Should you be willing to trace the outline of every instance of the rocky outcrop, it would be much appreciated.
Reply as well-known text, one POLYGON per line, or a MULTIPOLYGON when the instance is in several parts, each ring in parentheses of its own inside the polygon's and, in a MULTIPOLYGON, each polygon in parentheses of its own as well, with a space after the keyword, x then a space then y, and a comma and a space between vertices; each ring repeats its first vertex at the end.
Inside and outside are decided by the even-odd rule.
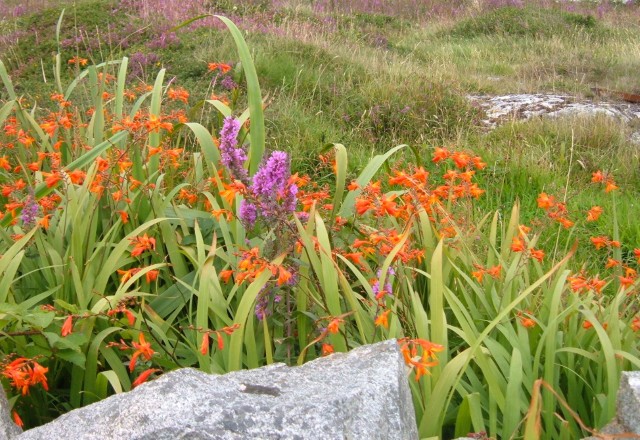
POLYGON ((11 439, 15 437, 23 431, 12 421, 10 414, 9 404, 3 390, 0 384, 0 440, 7 440, 11 439))
POLYGON ((610 117, 621 122, 628 123, 632 121, 640 121, 640 104, 613 102, 599 102, 581 99, 567 95, 547 94, 513 94, 509 95, 495 96, 482 95, 468 96, 469 100, 483 110, 486 116, 482 123, 489 128, 494 128, 504 122, 511 120, 526 120, 536 116, 555 117, 571 116, 576 117, 584 117, 600 115, 610 117))
POLYGON ((640 438, 640 372, 622 372, 621 379, 617 399, 617 410, 615 418, 599 432, 600 436, 589 437, 583 440, 596 440, 600 439, 604 436, 623 438, 640 438))
POLYGON ((279 364, 248 371, 233 372, 225 375, 210 375, 191 369, 181 369, 166 374, 129 392, 112 396, 100 402, 72 411, 45 425, 25 432, 15 438, 20 440, 51 439, 136 439, 140 440, 211 439, 417 439, 417 429, 405 365, 396 341, 392 340, 369 346, 364 346, 345 354, 338 354, 315 360, 299 367, 289 367, 279 364))

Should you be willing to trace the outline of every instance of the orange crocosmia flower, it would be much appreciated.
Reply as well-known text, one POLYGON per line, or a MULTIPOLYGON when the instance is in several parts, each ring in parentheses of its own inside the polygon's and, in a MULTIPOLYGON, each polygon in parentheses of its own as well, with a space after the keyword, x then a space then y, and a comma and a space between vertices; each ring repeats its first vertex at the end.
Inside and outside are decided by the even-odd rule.
POLYGON ((484 169, 487 165, 486 163, 482 161, 481 157, 477 156, 473 158, 473 162, 476 169, 480 170, 484 169))
POLYGON ((45 172, 42 172, 42 174, 45 178, 45 183, 48 188, 50 188, 56 185, 62 178, 61 174, 58 172, 49 173, 45 172))
POLYGON ((245 187, 240 181, 236 181, 230 184, 223 183, 225 190, 221 191, 220 195, 223 199, 227 201, 229 205, 233 204, 234 200, 235 200, 236 194, 243 192, 245 187))
POLYGON ((155 238, 149 237, 146 233, 142 236, 131 238, 129 240, 132 245, 134 245, 134 249, 132 250, 131 255, 135 257, 136 256, 140 255, 147 250, 155 250, 156 246, 156 242, 155 238))
POLYGON ((344 322, 344 320, 340 318, 335 318, 331 320, 327 326, 327 331, 330 333, 335 334, 339 332, 339 325, 344 322))
POLYGON ((122 210, 118 211, 116 211, 120 214, 121 220, 123 224, 127 224, 129 220, 129 215, 126 211, 122 210))
POLYGON ((390 215, 394 217, 399 217, 400 212, 397 208, 397 203, 393 200, 397 197, 395 195, 385 196, 380 199, 380 207, 377 213, 380 215, 384 215, 385 214, 390 215))
POLYGON ((202 355, 206 355, 208 353, 209 349, 210 341, 209 342, 210 337, 208 332, 204 332, 200 348, 200 352, 202 355))
POLYGON ((543 250, 537 249, 531 249, 530 252, 531 257, 535 259, 540 262, 542 262, 543 259, 545 254, 543 250))
POLYGON ((446 180, 454 180, 458 177, 458 173, 456 170, 450 169, 445 172, 442 177, 446 180))
POLYGON ((618 276, 619 280, 622 287, 626 289, 630 287, 634 282, 635 281, 635 277, 627 276, 618 276))
POLYGON ((183 88, 179 87, 177 88, 171 88, 167 91, 167 95, 170 100, 179 100, 185 103, 188 103, 189 93, 188 91, 183 88))
POLYGON ((556 220, 559 223, 566 229, 567 229, 571 228, 574 224, 574 222, 564 217, 557 217, 556 220))
POLYGON ((38 224, 44 228, 46 231, 49 227, 49 219, 51 218, 51 214, 46 214, 48 215, 43 216, 43 218, 38 221, 38 224))
POLYGON ((607 243, 612 247, 616 248, 620 248, 621 244, 619 241, 615 240, 611 240, 607 243))
POLYGON ((615 184, 613 180, 609 179, 606 182, 605 188, 605 192, 609 193, 610 192, 619 189, 619 187, 615 184))
POLYGON ((471 157, 465 153, 461 152, 454 152, 451 157, 456 167, 460 169, 463 169, 467 167, 471 161, 471 157))
POLYGON ((358 215, 362 215, 366 213, 366 212, 374 207, 372 201, 366 198, 357 198, 355 204, 356 211, 358 215))
POLYGON ((375 326, 382 326, 387 329, 389 325, 388 320, 388 315, 390 314, 391 310, 387 310, 383 312, 377 317, 376 318, 374 322, 375 326))
POLYGON ((151 283, 157 279, 159 275, 159 270, 150 270, 146 272, 145 275, 146 282, 150 284, 151 283))
POLYGON ((441 161, 446 160, 449 156, 451 154, 447 149, 439 147, 436 147, 434 153, 433 152, 432 162, 437 163, 441 161))
POLYGON ((542 209, 547 210, 554 206, 555 204, 555 200, 554 196, 550 196, 544 192, 538 195, 537 201, 538 207, 542 209))
POLYGON ((605 266, 605 269, 607 269, 619 266, 621 263, 620 261, 612 258, 608 258, 607 262, 605 266))
POLYGON ((328 343, 323 343, 322 346, 321 353, 322 351, 322 356, 326 356, 331 354, 335 352, 333 345, 332 345, 328 343))
POLYGON ((139 342, 132 342, 132 346, 136 349, 133 354, 131 360, 129 364, 129 369, 131 373, 134 370, 138 357, 142 356, 146 360, 150 360, 155 352, 152 348, 150 343, 146 342, 143 332, 139 333, 139 334, 139 342))
POLYGON ((586 320, 584 322, 583 320, 582 327, 585 329, 589 329, 593 327, 593 325, 590 321, 586 320))
POLYGON ((493 267, 486 270, 487 275, 488 274, 495 279, 499 278, 501 274, 502 267, 501 265, 497 265, 493 267))
POLYGON ((640 317, 636 316, 637 317, 634 317, 630 325, 631 329, 635 332, 639 331, 640 329, 640 317))
POLYGON ((476 271, 472 271, 471 275, 479 282, 477 283, 482 283, 486 270, 480 266, 477 266, 478 270, 476 271))
POLYGON ((224 74, 230 71, 232 67, 228 64, 220 63, 208 63, 208 70, 211 72, 218 70, 222 72, 224 74))
POLYGON ((292 274, 283 266, 278 266, 278 278, 277 282, 278 286, 280 286, 286 283, 292 278, 292 274))
POLYGON ((68 64, 74 64, 80 66, 86 66, 88 62, 88 59, 82 58, 78 56, 74 56, 74 57, 68 60, 68 64))
POLYGON ((23 428, 24 424, 20 417, 16 411, 12 411, 12 417, 15 424, 21 428, 23 428))
POLYGON ((82 184, 86 176, 85 172, 81 170, 74 170, 68 173, 69 178, 73 184, 82 184))
POLYGON ((597 221, 603 212, 602 208, 598 206, 594 206, 587 212, 587 216, 586 221, 588 222, 597 221))
POLYGON ((511 250, 515 252, 521 252, 525 250, 526 248, 524 241, 522 239, 518 237, 514 237, 511 246, 511 250))
POLYGON ((596 248, 598 250, 606 246, 608 246, 607 245, 609 241, 607 237, 605 236, 599 236, 595 237, 590 237, 590 239, 593 244, 596 248))
POLYGON ((594 173, 592 173, 592 182, 595 183, 599 183, 604 181, 606 176, 604 174, 601 170, 599 170, 594 173))
POLYGON ((220 278, 223 282, 228 283, 230 279, 233 274, 233 270, 224 270, 219 273, 220 278))
POLYGON ((73 315, 69 315, 65 320, 61 330, 61 336, 65 337, 72 333, 73 325, 73 315))
POLYGON ((155 372, 160 371, 162 370, 156 369, 155 369, 151 368, 153 369, 148 369, 141 373, 132 384, 133 389, 134 388, 140 385, 148 380, 149 376, 155 372))
POLYGON ((134 275, 141 270, 138 268, 130 268, 132 269, 124 270, 118 269, 117 272, 121 277, 121 283, 124 283, 131 279, 133 275, 134 275))
POLYGON ((522 316, 520 319, 520 323, 526 328, 532 328, 536 326, 536 323, 534 319, 528 317, 522 316))

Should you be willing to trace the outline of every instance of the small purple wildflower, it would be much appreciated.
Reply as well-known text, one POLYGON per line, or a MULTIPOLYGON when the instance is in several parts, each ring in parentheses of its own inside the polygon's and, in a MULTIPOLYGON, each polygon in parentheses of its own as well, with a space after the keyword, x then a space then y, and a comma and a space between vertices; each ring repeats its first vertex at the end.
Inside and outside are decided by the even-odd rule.
POLYGON ((226 89, 227 90, 232 90, 238 87, 234 80, 229 76, 225 76, 222 80, 221 83, 222 87, 226 89))

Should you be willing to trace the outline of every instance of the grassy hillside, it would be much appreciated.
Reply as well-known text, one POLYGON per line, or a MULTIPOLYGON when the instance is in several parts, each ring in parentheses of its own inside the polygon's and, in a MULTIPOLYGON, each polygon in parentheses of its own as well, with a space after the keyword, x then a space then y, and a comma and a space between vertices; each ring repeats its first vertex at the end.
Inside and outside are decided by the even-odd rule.
MULTIPOLYGON (((288 0, 283 2, 259 1, 180 2, 168 1, 37 2, 41 9, 12 18, 10 12, 2 22, 4 36, 0 51, 19 92, 31 102, 42 105, 52 89, 52 57, 56 50, 56 27, 62 8, 66 7, 59 38, 64 60, 78 56, 96 63, 129 56, 131 84, 151 81, 162 66, 177 85, 190 89, 192 101, 213 94, 233 99, 234 88, 213 79, 207 68, 208 62, 236 63, 233 41, 213 18, 203 18, 177 30, 173 28, 188 19, 204 13, 220 13, 231 17, 246 33, 268 103, 266 113, 269 148, 291 151, 299 171, 313 172, 312 160, 328 142, 343 143, 357 160, 350 165, 353 173, 371 156, 404 142, 418 149, 428 160, 428 148, 438 145, 462 145, 490 158, 491 172, 485 175, 486 183, 502 189, 484 202, 491 208, 508 208, 515 195, 522 200, 527 219, 537 216, 535 198, 540 191, 563 193, 581 209, 601 197, 583 184, 597 168, 612 171, 625 189, 631 215, 636 210, 632 203, 639 185, 637 150, 626 140, 629 129, 605 120, 552 123, 535 121, 509 124, 487 135, 480 124, 481 114, 464 97, 472 93, 563 92, 591 98, 591 87, 640 92, 639 16, 638 7, 563 3, 492 1, 478 2, 396 2, 393 8, 383 3, 362 0, 345 2, 288 0)), ((631 225, 622 231, 623 238, 640 243, 640 231, 631 225)), ((230 75, 243 88, 238 65, 230 75)), ((67 82, 77 74, 75 67, 67 66, 67 82)))

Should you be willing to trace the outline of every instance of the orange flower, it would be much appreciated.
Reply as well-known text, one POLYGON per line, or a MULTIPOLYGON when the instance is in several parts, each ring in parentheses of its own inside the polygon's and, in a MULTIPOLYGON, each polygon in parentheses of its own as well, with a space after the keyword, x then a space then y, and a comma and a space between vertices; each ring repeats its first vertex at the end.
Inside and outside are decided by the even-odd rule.
POLYGON ((447 149, 438 147, 436 147, 434 152, 433 155, 432 162, 437 163, 441 161, 445 160, 449 157, 450 153, 447 149))
POLYGON ((208 63, 208 70, 211 72, 218 70, 222 72, 224 74, 230 71, 232 67, 230 65, 221 63, 208 63))
POLYGON ((74 57, 68 60, 68 64, 72 65, 85 66, 88 64, 88 60, 84 58, 82 58, 78 56, 74 56, 74 57))
POLYGON ((323 342, 321 352, 322 350, 322 356, 326 356, 331 354, 335 352, 334 346, 328 343, 324 343, 323 342))
POLYGON ((495 279, 497 279, 499 278, 501 274, 502 267, 501 265, 497 265, 493 267, 486 270, 487 275, 488 274, 495 279))
POLYGON ((479 282, 477 283, 482 283, 485 271, 484 269, 481 269, 477 271, 472 271, 472 276, 479 282))
POLYGON ((640 317, 636 316, 637 317, 634 317, 632 322, 630 325, 631 329, 635 332, 639 331, 640 329, 640 317))
POLYGON ((614 182, 614 181, 610 179, 608 180, 607 181, 605 187, 605 192, 607 192, 607 193, 615 190, 619 188, 614 182))
POLYGON ((387 329, 389 325, 388 320, 388 316, 391 311, 392 310, 385 310, 387 311, 383 312, 375 319, 374 324, 377 326, 382 326, 387 329))
POLYGON ((62 327, 61 332, 61 336, 65 337, 72 333, 73 323, 73 315, 69 315, 66 319, 62 327))
POLYGON ((292 274, 283 266, 278 266, 277 271, 278 269, 278 278, 277 282, 278 286, 280 286, 286 283, 292 278, 292 274))
POLYGON ((584 322, 583 320, 582 327, 585 329, 589 329, 593 327, 593 325, 590 321, 586 320, 584 322))
POLYGON ((344 320, 340 318, 335 318, 331 320, 327 326, 327 331, 330 333, 335 334, 339 332, 339 325, 344 322, 344 320))
POLYGON ((605 176, 602 171, 599 170, 594 173, 592 173, 592 182, 595 183, 599 183, 604 181, 605 180, 605 176))
POLYGON ((514 237, 511 246, 511 250, 515 252, 521 252, 525 250, 526 248, 524 241, 522 239, 518 237, 514 237))
POLYGON ((120 215, 122 223, 124 224, 128 223, 128 220, 129 216, 127 212, 123 210, 119 210, 121 211, 117 211, 120 215))
POLYGON ((147 250, 156 250, 156 243, 155 238, 149 237, 145 232, 144 236, 131 238, 129 240, 132 245, 134 245, 134 249, 131 252, 131 256, 135 257, 140 255, 147 250))
POLYGON ((612 258, 608 258, 608 260, 605 266, 605 269, 607 269, 619 266, 621 263, 620 261, 612 258))
POLYGON ((204 332, 200 348, 200 352, 202 355, 206 355, 208 353, 209 349, 209 332, 204 332))
POLYGON ((162 371, 158 369, 147 369, 139 375, 137 379, 132 383, 132 387, 134 388, 140 385, 148 380, 149 376, 155 372, 160 371, 162 371))
POLYGON ((596 237, 591 237, 590 239, 593 244, 596 248, 598 250, 606 246, 608 246, 607 245, 609 241, 607 237, 605 236, 600 236, 596 237))
POLYGON ((151 347, 151 343, 146 342, 143 332, 139 333, 139 342, 132 342, 132 346, 136 349, 133 354, 131 360, 129 364, 129 369, 131 373, 135 368, 136 363, 139 356, 143 356, 146 360, 150 360, 155 352, 151 347))
POLYGON ((586 221, 590 222, 594 221, 597 221, 603 212, 602 208, 598 206, 594 206, 587 212, 587 216, 586 221))
POLYGON ((536 326, 536 321, 531 318, 523 316, 520 319, 520 323, 526 328, 532 328, 536 326))
POLYGON ((149 284, 156 280, 159 274, 159 271, 157 270, 150 270, 146 272, 145 275, 146 280, 149 284))
POLYGON ((228 283, 230 279, 233 274, 233 270, 224 270, 220 272, 219 275, 220 278, 223 282, 228 283))
POLYGON ((24 424, 20 417, 16 411, 12 411, 12 417, 15 424, 21 428, 23 428, 24 424))
POLYGON ((531 257, 535 259, 540 262, 542 262, 543 259, 545 254, 543 250, 537 249, 531 249, 530 252, 531 257))
POLYGON ((537 199, 538 207, 547 210, 554 206, 555 204, 555 198, 552 196, 550 196, 543 192, 539 195, 537 199))

